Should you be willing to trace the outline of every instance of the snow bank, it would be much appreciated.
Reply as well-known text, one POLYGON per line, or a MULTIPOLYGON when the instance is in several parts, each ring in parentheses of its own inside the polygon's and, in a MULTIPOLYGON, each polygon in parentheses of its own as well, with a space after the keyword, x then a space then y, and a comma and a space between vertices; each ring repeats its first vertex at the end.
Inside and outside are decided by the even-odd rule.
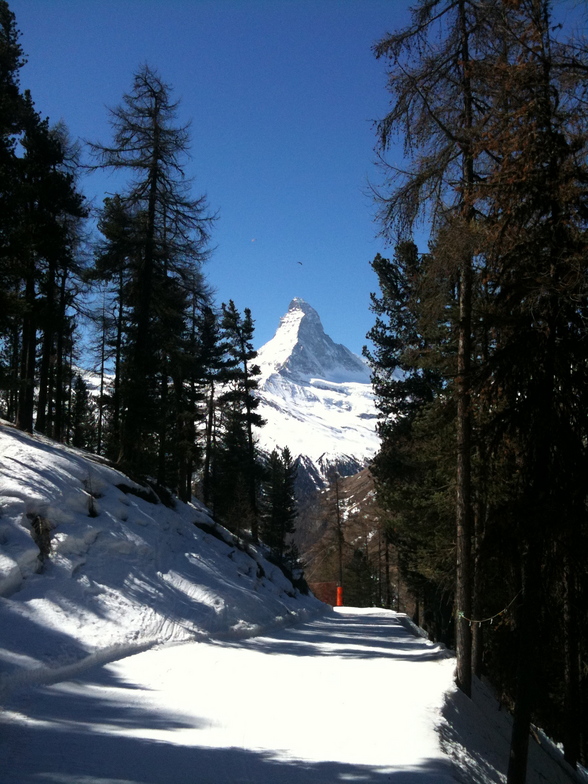
MULTIPOLYGON (((456 770, 457 780, 466 784, 505 784, 508 764, 512 725, 512 717, 500 703, 489 686, 475 677, 472 684, 472 700, 468 698, 454 686, 448 692, 439 731, 443 750, 453 760, 456 770)), ((576 772, 565 762, 562 752, 539 730, 534 730, 530 740, 527 776, 527 784, 571 784, 588 784, 588 774, 580 767, 576 772)))
POLYGON ((109 661, 159 644, 214 637, 242 637, 318 614, 327 608, 312 596, 302 596, 278 568, 266 560, 261 548, 243 544, 211 519, 200 503, 184 504, 178 501, 173 509, 148 499, 151 492, 109 466, 78 450, 59 445, 39 435, 29 436, 0 421, 0 690, 25 682, 53 682, 94 663, 109 661))

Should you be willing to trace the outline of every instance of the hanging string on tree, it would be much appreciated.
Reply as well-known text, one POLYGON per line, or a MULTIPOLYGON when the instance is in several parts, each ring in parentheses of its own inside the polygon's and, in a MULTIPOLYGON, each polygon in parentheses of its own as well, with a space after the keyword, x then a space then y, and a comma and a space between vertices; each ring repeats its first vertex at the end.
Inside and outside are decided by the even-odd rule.
POLYGON ((480 626, 484 623, 488 623, 492 624, 495 619, 507 613, 507 612, 516 600, 520 595, 522 591, 521 589, 514 597, 504 609, 489 617, 481 619, 473 619, 466 617, 462 611, 458 611, 458 617, 463 618, 468 621, 470 626, 473 624, 477 624, 480 626))

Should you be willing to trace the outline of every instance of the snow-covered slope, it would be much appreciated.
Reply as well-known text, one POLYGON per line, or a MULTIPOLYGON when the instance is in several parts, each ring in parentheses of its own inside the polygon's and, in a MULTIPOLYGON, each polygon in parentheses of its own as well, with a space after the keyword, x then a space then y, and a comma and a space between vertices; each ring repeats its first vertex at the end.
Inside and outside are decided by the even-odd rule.
MULTIPOLYGON (((311 597, 302 596, 256 547, 243 548, 198 505, 177 503, 173 510, 156 501, 153 492, 85 454, 20 432, 0 421, 0 659, 0 784, 115 784, 155 784, 203 782, 316 784, 336 781, 463 782, 470 784, 504 784, 510 729, 505 715, 487 689, 476 688, 472 702, 452 687, 453 661, 441 647, 412 636, 409 618, 388 610, 340 608, 335 614, 311 597), (310 621, 287 631, 275 628, 304 618, 310 621), (182 646, 158 645, 172 642, 188 642, 182 646)), ((567 770, 561 754, 542 736, 541 748, 531 747, 529 784, 587 782, 585 775, 567 770)))
POLYGON ((244 636, 324 610, 324 606, 311 596, 302 596, 278 568, 267 561, 259 548, 241 545, 229 532, 214 523, 201 505, 177 502, 172 510, 158 501, 153 492, 80 451, 61 446, 41 436, 29 436, 0 421, 0 690, 20 681, 50 679, 64 667, 75 668, 161 643, 218 636, 244 636))
POLYGON ((376 412, 368 368, 363 360, 325 334, 320 318, 316 311, 302 299, 294 298, 282 319, 275 336, 259 350, 257 361, 261 370, 259 412, 268 423, 259 433, 259 445, 268 451, 276 446, 289 448, 294 457, 304 456, 321 469, 330 462, 349 461, 361 466, 377 452, 379 441, 376 432, 376 412))

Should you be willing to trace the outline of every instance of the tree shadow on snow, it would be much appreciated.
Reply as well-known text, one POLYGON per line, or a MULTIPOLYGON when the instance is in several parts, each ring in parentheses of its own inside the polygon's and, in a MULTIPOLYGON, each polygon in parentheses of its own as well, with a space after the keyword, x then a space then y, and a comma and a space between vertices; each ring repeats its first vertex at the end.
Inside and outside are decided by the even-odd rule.
MULTIPOLYGON (((362 784, 450 784, 454 781, 451 762, 436 759, 407 770, 398 770, 333 761, 298 761, 280 758, 278 752, 233 748, 214 748, 198 746, 198 730, 204 727, 204 720, 140 704, 135 698, 136 684, 130 684, 107 668, 97 667, 85 672, 81 682, 74 680, 13 695, 9 707, 13 712, 0 713, 0 784, 168 784, 334 784, 351 781, 362 784), (178 734, 176 743, 155 738, 159 730, 178 734), (102 692, 100 686, 116 691, 102 692), (151 738, 136 737, 150 733, 151 738)), ((419 650, 431 657, 439 655, 392 619, 367 618, 363 621, 334 615, 324 617, 300 627, 282 631, 273 638, 257 638, 238 644, 272 654, 283 653, 306 656, 329 653, 350 658, 393 657, 411 660, 424 660, 419 650)), ((358 743, 361 743, 361 731, 358 727, 358 743)))
POLYGON ((395 771, 368 766, 326 761, 317 762, 277 760, 269 753, 234 748, 216 749, 184 746, 130 737, 86 733, 58 726, 16 726, 2 728, 3 769, 0 773, 0 784, 141 784, 333 784, 352 781, 361 784, 447 784, 452 782, 450 765, 436 760, 411 770, 395 771))
POLYGON ((89 654, 81 643, 69 634, 41 624, 7 607, 0 619, 0 680, 23 670, 27 665, 23 663, 23 650, 31 658, 36 660, 41 665, 71 664, 89 654))
POLYGON ((259 637, 243 642, 227 644, 247 647, 266 654, 280 654, 306 657, 333 656, 348 659, 363 659, 386 658, 405 661, 429 661, 444 658, 449 654, 445 649, 430 644, 406 629, 400 622, 393 618, 356 617, 341 615, 323 616, 314 621, 276 633, 270 637, 259 637))

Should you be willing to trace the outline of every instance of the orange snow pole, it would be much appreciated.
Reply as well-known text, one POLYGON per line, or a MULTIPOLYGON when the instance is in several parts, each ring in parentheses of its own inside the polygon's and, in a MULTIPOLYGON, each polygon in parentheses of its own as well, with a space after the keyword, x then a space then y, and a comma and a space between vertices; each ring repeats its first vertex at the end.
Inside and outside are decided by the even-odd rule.
POLYGON ((337 586, 336 593, 336 606, 339 607, 343 606, 343 587, 341 586, 337 586))

